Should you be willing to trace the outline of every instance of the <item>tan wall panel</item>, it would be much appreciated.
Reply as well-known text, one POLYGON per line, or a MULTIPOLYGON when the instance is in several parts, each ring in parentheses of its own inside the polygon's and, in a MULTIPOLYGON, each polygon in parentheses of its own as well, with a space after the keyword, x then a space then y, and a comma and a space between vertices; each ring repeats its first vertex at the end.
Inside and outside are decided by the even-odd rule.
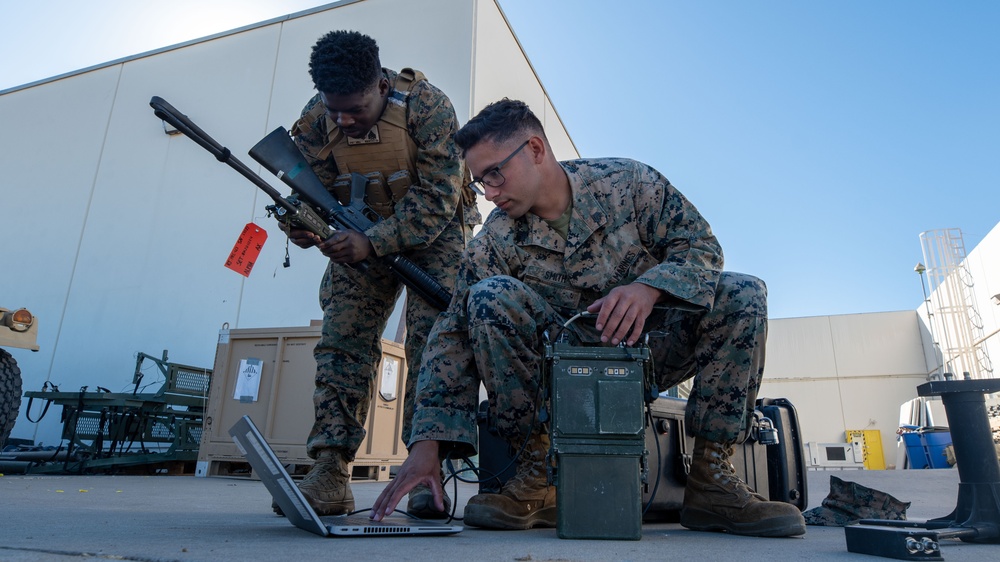
POLYGON ((790 381, 778 379, 769 379, 766 374, 758 397, 779 398, 786 398, 795 406, 799 419, 804 442, 812 441, 827 442, 843 442, 843 418, 842 403, 837 381, 826 379, 803 381, 790 381))
POLYGON ((829 317, 805 317, 807 318, 775 319, 769 320, 765 374, 766 379, 795 378, 835 378, 837 374, 835 351, 831 344, 829 317))
POLYGON ((924 375, 926 366, 922 354, 917 314, 913 311, 903 311, 869 314, 829 316, 834 349, 837 355, 837 372, 842 377, 884 375, 924 375))

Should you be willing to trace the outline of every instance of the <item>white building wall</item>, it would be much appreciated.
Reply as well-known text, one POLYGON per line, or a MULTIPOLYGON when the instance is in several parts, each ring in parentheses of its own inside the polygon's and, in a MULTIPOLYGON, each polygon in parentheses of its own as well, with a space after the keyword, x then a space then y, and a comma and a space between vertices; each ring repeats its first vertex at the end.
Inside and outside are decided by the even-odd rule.
POLYGON ((886 464, 894 464, 896 456, 896 432, 899 421, 899 405, 917 396, 915 387, 926 381, 926 366, 921 345, 920 324, 915 311, 895 312, 770 320, 769 327, 766 370, 759 396, 788 398, 796 407, 805 441, 843 443, 846 430, 876 429, 880 431, 886 464))
POLYGON ((975 286, 978 310, 983 321, 984 345, 991 359, 993 368, 992 377, 1000 377, 1000 224, 999 222, 969 254, 967 259, 975 286))
MULTIPOLYGON (((378 40, 383 65, 396 69, 407 66, 423 71, 432 83, 448 93, 463 123, 485 103, 504 97, 525 97, 541 114, 561 158, 578 156, 494 0, 368 0, 342 2, 99 66, 28 87, 0 92, 0 143, 5 235, 0 246, 0 296, 5 306, 25 306, 39 316, 39 353, 11 349, 22 369, 24 390, 39 390, 47 380, 68 391, 101 385, 115 391, 130 391, 136 351, 156 355, 168 348, 170 360, 196 366, 212 367, 219 329, 300 326, 321 317, 316 290, 326 262, 319 252, 290 248, 292 268, 282 268, 286 242, 263 208, 269 201, 256 187, 185 136, 167 136, 148 104, 152 95, 163 97, 284 194, 289 190, 246 155, 249 148, 278 125, 290 126, 314 91, 307 70, 311 47, 322 34, 335 29, 359 29, 378 40), (248 280, 222 266, 245 223, 262 225, 271 236, 248 280), (476 65, 516 59, 497 81, 495 69, 477 70, 476 65), (473 75, 495 77, 473 87, 473 75)), ((26 399, 12 436, 53 444, 59 440, 59 413, 51 413, 36 427, 25 420, 26 399)), ((395 317, 384 335, 396 336, 395 317)), ((144 382, 157 386, 151 373, 144 382)))
POLYGON ((511 77, 536 76, 526 54, 521 50, 514 33, 500 11, 489 9, 491 2, 480 1, 479 5, 484 8, 478 12, 475 40, 474 68, 472 98, 474 102, 470 118, 486 105, 503 97, 521 100, 528 104, 542 122, 557 158, 562 159, 575 158, 579 156, 556 111, 538 79, 526 80, 512 80, 511 77))

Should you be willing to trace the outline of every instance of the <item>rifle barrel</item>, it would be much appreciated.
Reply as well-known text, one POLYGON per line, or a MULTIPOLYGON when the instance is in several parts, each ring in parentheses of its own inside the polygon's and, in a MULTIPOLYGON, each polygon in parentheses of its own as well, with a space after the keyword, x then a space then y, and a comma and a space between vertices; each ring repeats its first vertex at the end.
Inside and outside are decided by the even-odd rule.
POLYGON ((219 161, 227 164, 266 193, 277 205, 290 213, 296 213, 297 209, 261 177, 250 169, 233 155, 229 149, 221 145, 183 114, 166 101, 158 96, 153 96, 150 101, 150 105, 153 109, 156 116, 175 127, 179 131, 209 152, 219 161))

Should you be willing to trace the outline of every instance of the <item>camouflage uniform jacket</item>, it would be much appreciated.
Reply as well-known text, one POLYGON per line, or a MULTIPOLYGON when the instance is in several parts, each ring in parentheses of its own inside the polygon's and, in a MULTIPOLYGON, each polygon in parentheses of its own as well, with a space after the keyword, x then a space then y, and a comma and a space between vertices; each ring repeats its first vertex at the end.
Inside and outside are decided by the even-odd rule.
POLYGON ((421 366, 411 442, 427 439, 476 444, 475 418, 479 385, 473 353, 468 342, 468 318, 465 306, 470 287, 489 276, 510 276, 522 281, 568 318, 618 286, 637 281, 660 289, 690 306, 709 309, 714 301, 716 286, 724 266, 721 247, 703 216, 664 176, 648 165, 629 159, 583 159, 561 163, 572 188, 573 210, 565 240, 542 219, 530 213, 516 220, 497 208, 465 251, 450 308, 438 318, 430 335, 421 366))
MULTIPOLYGON (((455 215, 462 198, 462 172, 460 155, 452 137, 458 129, 458 121, 450 100, 442 91, 424 79, 413 83, 405 98, 407 129, 417 148, 416 168, 418 179, 395 206, 394 214, 365 231, 378 256, 403 252, 411 248, 428 248, 455 215)), ((296 143, 328 190, 339 173, 333 156, 320 161, 317 156, 328 141, 329 128, 336 125, 323 113, 311 126, 310 130, 295 137, 296 143)), ((480 217, 474 206, 465 210, 466 224, 478 224, 480 217)), ((317 104, 322 103, 317 93, 306 105, 302 112, 303 117, 317 104)), ((390 84, 394 84, 398 73, 388 69, 382 69, 390 84)), ((392 90, 389 96, 401 97, 401 93, 392 90)))

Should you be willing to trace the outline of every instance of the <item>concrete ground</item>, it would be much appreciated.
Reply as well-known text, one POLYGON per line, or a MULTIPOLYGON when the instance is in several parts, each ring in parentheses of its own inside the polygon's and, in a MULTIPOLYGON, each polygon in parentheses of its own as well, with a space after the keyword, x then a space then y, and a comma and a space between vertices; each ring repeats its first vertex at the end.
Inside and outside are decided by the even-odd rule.
MULTIPOLYGON (((809 526, 804 537, 776 539, 754 538, 688 531, 676 523, 645 524, 641 541, 559 540, 554 529, 535 529, 528 531, 486 531, 469 527, 455 536, 426 538, 323 538, 298 529, 270 511, 270 497, 260 481, 221 477, 199 478, 191 476, 21 475, 0 476, 0 503, 5 507, 0 525, 0 561, 65 561, 80 558, 146 561, 206 561, 225 560, 262 561, 327 559, 348 560, 426 560, 455 559, 529 561, 552 560, 602 561, 607 560, 690 559, 729 560, 802 560, 879 559, 847 551, 843 528, 809 526)), ((808 472, 809 507, 819 506, 829 490, 830 474, 883 491, 912 504, 907 515, 915 521, 947 515, 956 506, 959 478, 957 469, 928 470, 808 472)), ((977 560, 1000 559, 1000 546, 948 541, 941 546, 944 560, 977 560)), ((353 486, 358 508, 370 506, 386 483, 356 481, 353 486)), ((462 484, 459 491, 459 508, 475 491, 474 485, 462 484)))

